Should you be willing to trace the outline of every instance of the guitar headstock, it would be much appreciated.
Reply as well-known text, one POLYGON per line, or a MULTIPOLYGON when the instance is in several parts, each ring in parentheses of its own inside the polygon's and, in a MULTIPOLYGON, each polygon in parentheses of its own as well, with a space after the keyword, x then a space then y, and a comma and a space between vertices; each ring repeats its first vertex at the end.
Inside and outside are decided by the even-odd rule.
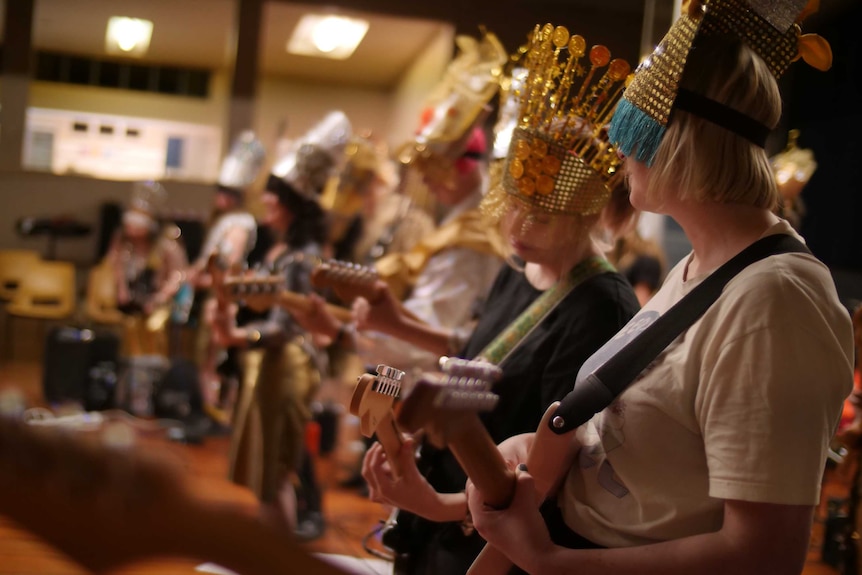
POLYGON ((223 289, 226 298, 233 301, 241 300, 246 307, 258 312, 263 312, 278 304, 280 300, 280 296, 286 289, 286 278, 282 275, 260 275, 254 274, 247 276, 230 276, 225 278, 223 289))
POLYGON ((398 406, 395 419, 401 428, 414 433, 421 428, 430 442, 437 448, 448 447, 475 486, 483 493, 486 503, 496 508, 506 508, 514 492, 515 477, 478 415, 479 412, 493 410, 500 398, 490 390, 492 386, 501 377, 502 371, 495 365, 481 361, 444 358, 440 361, 442 373, 427 374, 418 381, 409 394, 398 406))
POLYGON ((380 290, 376 283, 379 278, 377 271, 373 268, 353 263, 336 260, 329 260, 319 264, 312 270, 311 279, 312 285, 319 289, 332 289, 341 300, 348 304, 358 297, 362 297, 373 303, 377 301, 380 296, 380 290))
POLYGON ((496 365, 481 361, 452 358, 441 358, 441 372, 424 374, 414 385, 409 395, 400 402, 396 414, 396 421, 401 428, 408 432, 414 433, 423 428, 434 434, 449 428, 456 423, 458 413, 473 413, 493 410, 500 398, 490 390, 494 383, 500 379, 502 372, 496 365))
POLYGON ((394 403, 400 397, 402 383, 405 373, 395 368, 382 364, 377 366, 377 375, 365 374, 359 377, 350 404, 349 411, 360 418, 360 431, 367 437, 372 437, 380 424, 386 416, 391 415, 394 403))
POLYGON ((400 477, 403 471, 399 463, 398 455, 403 443, 400 431, 395 424, 393 417, 393 405, 400 396, 404 371, 385 365, 377 365, 377 375, 366 374, 359 377, 350 404, 350 412, 360 418, 360 431, 367 437, 376 436, 390 461, 392 472, 396 477, 400 477))

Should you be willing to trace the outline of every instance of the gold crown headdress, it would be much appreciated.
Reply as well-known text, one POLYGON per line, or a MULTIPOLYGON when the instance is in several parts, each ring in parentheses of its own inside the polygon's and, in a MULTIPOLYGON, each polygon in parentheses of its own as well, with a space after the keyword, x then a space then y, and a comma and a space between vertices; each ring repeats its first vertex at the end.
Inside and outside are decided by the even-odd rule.
POLYGON ((595 45, 588 52, 585 39, 578 35, 570 35, 566 28, 547 24, 542 27, 536 26, 523 58, 526 79, 519 95, 520 107, 503 173, 502 190, 533 206, 552 213, 591 215, 598 213, 609 199, 610 190, 621 174, 618 170, 620 161, 607 140, 604 127, 612 115, 630 71, 630 65, 623 59, 612 59, 607 46, 595 45))
POLYGON ((815 34, 801 34, 800 23, 819 6, 819 0, 691 0, 680 18, 674 24, 652 54, 640 65, 617 110, 610 128, 610 138, 622 152, 650 165, 654 158, 675 109, 683 110, 732 131, 762 147, 771 128, 725 105, 680 87, 689 53, 701 37, 734 37, 749 46, 766 64, 777 80, 793 62, 801 57, 816 69, 827 70, 831 65, 831 51, 827 42, 815 34))
POLYGON ((435 155, 454 160, 461 152, 471 131, 488 103, 498 91, 500 79, 508 54, 494 33, 484 32, 479 40, 462 34, 455 39, 460 52, 448 66, 443 78, 435 88, 427 102, 415 138, 400 149, 397 156, 401 162, 407 164, 416 159, 435 155))

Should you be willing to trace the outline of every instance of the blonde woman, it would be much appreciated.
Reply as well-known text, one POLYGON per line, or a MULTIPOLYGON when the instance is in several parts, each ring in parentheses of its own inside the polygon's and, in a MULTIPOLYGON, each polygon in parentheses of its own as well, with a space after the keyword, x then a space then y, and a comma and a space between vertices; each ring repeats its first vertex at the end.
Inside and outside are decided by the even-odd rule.
MULTIPOLYGON (((508 510, 496 511, 483 507, 481 493, 467 486, 475 527, 490 543, 528 573, 628 574, 799 573, 803 568, 828 445, 852 382, 853 344, 849 317, 840 303, 828 269, 808 252, 769 256, 748 266, 728 283, 718 300, 653 362, 614 402, 576 430, 568 453, 569 472, 544 514, 556 518, 549 530, 535 505, 534 481, 527 470, 520 473, 516 497, 508 510)), ((788 223, 772 214, 778 195, 762 141, 779 120, 781 104, 776 78, 799 51, 808 58, 813 52, 793 24, 800 12, 782 1, 769 4, 773 11, 763 16, 743 1, 693 2, 629 85, 613 120, 609 137, 625 156, 633 206, 673 217, 683 228, 693 248, 629 326, 583 366, 576 387, 623 346, 628 333, 654 320, 732 257, 761 238, 776 234, 798 237, 788 223), (752 47, 741 39, 762 39, 752 47)), ((512 438, 500 447, 509 460, 525 462, 534 434, 512 438)))

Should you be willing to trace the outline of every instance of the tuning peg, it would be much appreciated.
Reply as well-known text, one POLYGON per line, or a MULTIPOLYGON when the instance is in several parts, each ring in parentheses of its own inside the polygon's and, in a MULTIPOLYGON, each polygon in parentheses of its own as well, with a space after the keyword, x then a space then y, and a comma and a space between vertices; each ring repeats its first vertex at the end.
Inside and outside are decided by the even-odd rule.
POLYGON ((474 411, 493 411, 499 400, 499 396, 492 392, 485 390, 466 390, 458 388, 447 389, 439 395, 436 403, 436 407, 447 409, 460 409, 474 411))
POLYGON ((377 392, 385 395, 389 395, 394 397, 398 397, 400 393, 402 382, 405 372, 384 364, 379 364, 376 369, 377 374, 376 382, 373 389, 377 392))

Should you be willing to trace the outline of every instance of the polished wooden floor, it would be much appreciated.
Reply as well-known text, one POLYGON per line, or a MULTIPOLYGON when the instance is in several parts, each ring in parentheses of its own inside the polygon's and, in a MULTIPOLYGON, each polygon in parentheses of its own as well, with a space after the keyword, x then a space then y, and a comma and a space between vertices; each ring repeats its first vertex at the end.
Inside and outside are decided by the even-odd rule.
MULTIPOLYGON (((319 461, 318 470, 322 481, 326 487, 324 504, 327 527, 324 537, 307 545, 311 551, 349 555, 370 560, 372 556, 363 550, 362 539, 386 514, 380 506, 370 502, 354 491, 339 487, 339 481, 345 478, 352 454, 348 444, 354 437, 346 436, 344 430, 350 426, 343 426, 338 445, 333 453, 319 461)), ((252 510, 257 506, 249 492, 226 481, 227 438, 209 438, 201 445, 189 445, 169 441, 161 435, 154 436, 150 433, 140 444, 145 449, 156 449, 164 456, 177 458, 181 461, 197 493, 214 502, 229 502, 247 506, 252 510)), ((75 575, 86 572, 43 543, 35 536, 22 530, 10 521, 0 517, 0 575, 75 575)), ((41 363, 35 359, 19 358, 14 361, 0 361, 0 391, 14 387, 24 393, 31 405, 41 405, 41 363)), ((196 562, 161 559, 128 567, 118 571, 124 575, 180 575, 195 573, 196 562)), ((837 571, 820 561, 825 505, 820 505, 804 575, 835 575, 837 571)), ((830 472, 825 483, 823 499, 846 496, 849 483, 847 473, 830 472)), ((50 513, 50 510, 34 509, 33 513, 50 513)))

